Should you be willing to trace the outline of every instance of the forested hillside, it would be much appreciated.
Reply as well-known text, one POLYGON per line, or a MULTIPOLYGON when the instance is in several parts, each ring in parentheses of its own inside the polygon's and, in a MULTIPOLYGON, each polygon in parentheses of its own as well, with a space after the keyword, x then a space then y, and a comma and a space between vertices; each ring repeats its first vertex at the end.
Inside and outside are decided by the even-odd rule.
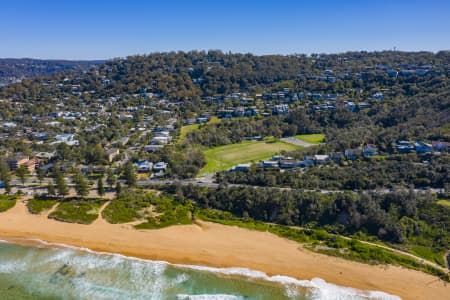
POLYGON ((30 78, 42 76, 46 76, 67 71, 75 71, 89 68, 104 61, 79 61, 57 60, 44 60, 24 58, 22 59, 0 58, 0 83, 6 84, 15 82, 26 78, 30 78))

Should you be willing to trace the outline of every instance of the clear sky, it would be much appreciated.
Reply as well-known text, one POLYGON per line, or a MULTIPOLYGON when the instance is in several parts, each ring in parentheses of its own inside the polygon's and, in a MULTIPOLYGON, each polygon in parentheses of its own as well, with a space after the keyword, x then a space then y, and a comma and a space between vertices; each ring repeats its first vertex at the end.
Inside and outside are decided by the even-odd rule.
POLYGON ((0 0, 0 57, 18 57, 80 59, 100 59, 162 51, 220 49, 224 51, 248 52, 259 54, 326 53, 333 53, 351 50, 383 50, 395 47, 399 50, 424 50, 433 51, 450 49, 450 0, 309 0, 183 0, 108 0, 0 0))

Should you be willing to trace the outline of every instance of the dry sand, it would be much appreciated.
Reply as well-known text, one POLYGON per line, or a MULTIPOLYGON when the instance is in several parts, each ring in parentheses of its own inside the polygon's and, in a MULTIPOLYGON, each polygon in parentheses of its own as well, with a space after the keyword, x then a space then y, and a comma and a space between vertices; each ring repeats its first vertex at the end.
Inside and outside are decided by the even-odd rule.
POLYGON ((47 218, 47 214, 41 215, 31 215, 22 201, 18 201, 15 207, 6 212, 0 214, 0 238, 35 238, 54 243, 62 243, 104 252, 118 253, 131 256, 176 263, 222 267, 244 267, 265 272, 271 275, 280 274, 302 279, 321 278, 331 283, 366 290, 381 290, 408 299, 450 299, 450 287, 433 276, 420 272, 393 266, 373 266, 315 253, 303 248, 297 243, 281 238, 269 233, 253 231, 239 228, 204 222, 194 225, 175 226, 157 230, 135 230, 129 225, 112 225, 100 218, 90 225, 73 224, 60 222, 47 218))

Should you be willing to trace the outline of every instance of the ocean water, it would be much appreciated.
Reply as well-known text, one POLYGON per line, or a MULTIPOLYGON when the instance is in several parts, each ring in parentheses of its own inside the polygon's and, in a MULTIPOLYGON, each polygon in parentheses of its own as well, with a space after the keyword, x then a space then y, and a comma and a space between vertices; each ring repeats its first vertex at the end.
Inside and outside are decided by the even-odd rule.
POLYGON ((262 272, 239 268, 227 268, 223 269, 186 265, 175 265, 164 262, 138 259, 119 255, 93 252, 89 250, 37 241, 33 242, 33 246, 26 246, 0 241, 0 299, 129 299, 156 299, 194 300, 289 299, 398 299, 398 297, 375 291, 361 291, 349 288, 336 286, 317 278, 312 280, 299 280, 283 276, 268 276, 262 272))

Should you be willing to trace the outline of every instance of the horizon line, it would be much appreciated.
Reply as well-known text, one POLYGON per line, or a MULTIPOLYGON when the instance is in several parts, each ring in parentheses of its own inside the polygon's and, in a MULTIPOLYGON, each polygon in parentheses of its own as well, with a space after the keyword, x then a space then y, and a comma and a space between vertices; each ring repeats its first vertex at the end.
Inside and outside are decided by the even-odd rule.
POLYGON ((332 52, 316 52, 302 53, 298 52, 290 53, 263 53, 259 54, 251 52, 247 52, 239 51, 234 52, 230 50, 216 49, 210 48, 212 49, 200 49, 178 50, 153 51, 145 53, 137 53, 131 54, 124 56, 116 56, 108 58, 64 58, 24 57, 16 57, 12 56, 4 57, 0 57, 0 59, 4 60, 11 59, 11 60, 18 59, 16 60, 24 59, 48 61, 109 61, 117 59, 125 59, 129 57, 140 56, 146 56, 158 53, 180 53, 201 52, 220 51, 225 54, 250 54, 254 56, 299 56, 304 55, 310 57, 313 55, 340 55, 353 52, 360 53, 401 52, 399 53, 419 53, 423 52, 436 54, 440 52, 446 52, 450 51, 450 49, 430 50, 407 50, 391 49, 375 50, 377 49, 369 50, 351 50, 332 52))

